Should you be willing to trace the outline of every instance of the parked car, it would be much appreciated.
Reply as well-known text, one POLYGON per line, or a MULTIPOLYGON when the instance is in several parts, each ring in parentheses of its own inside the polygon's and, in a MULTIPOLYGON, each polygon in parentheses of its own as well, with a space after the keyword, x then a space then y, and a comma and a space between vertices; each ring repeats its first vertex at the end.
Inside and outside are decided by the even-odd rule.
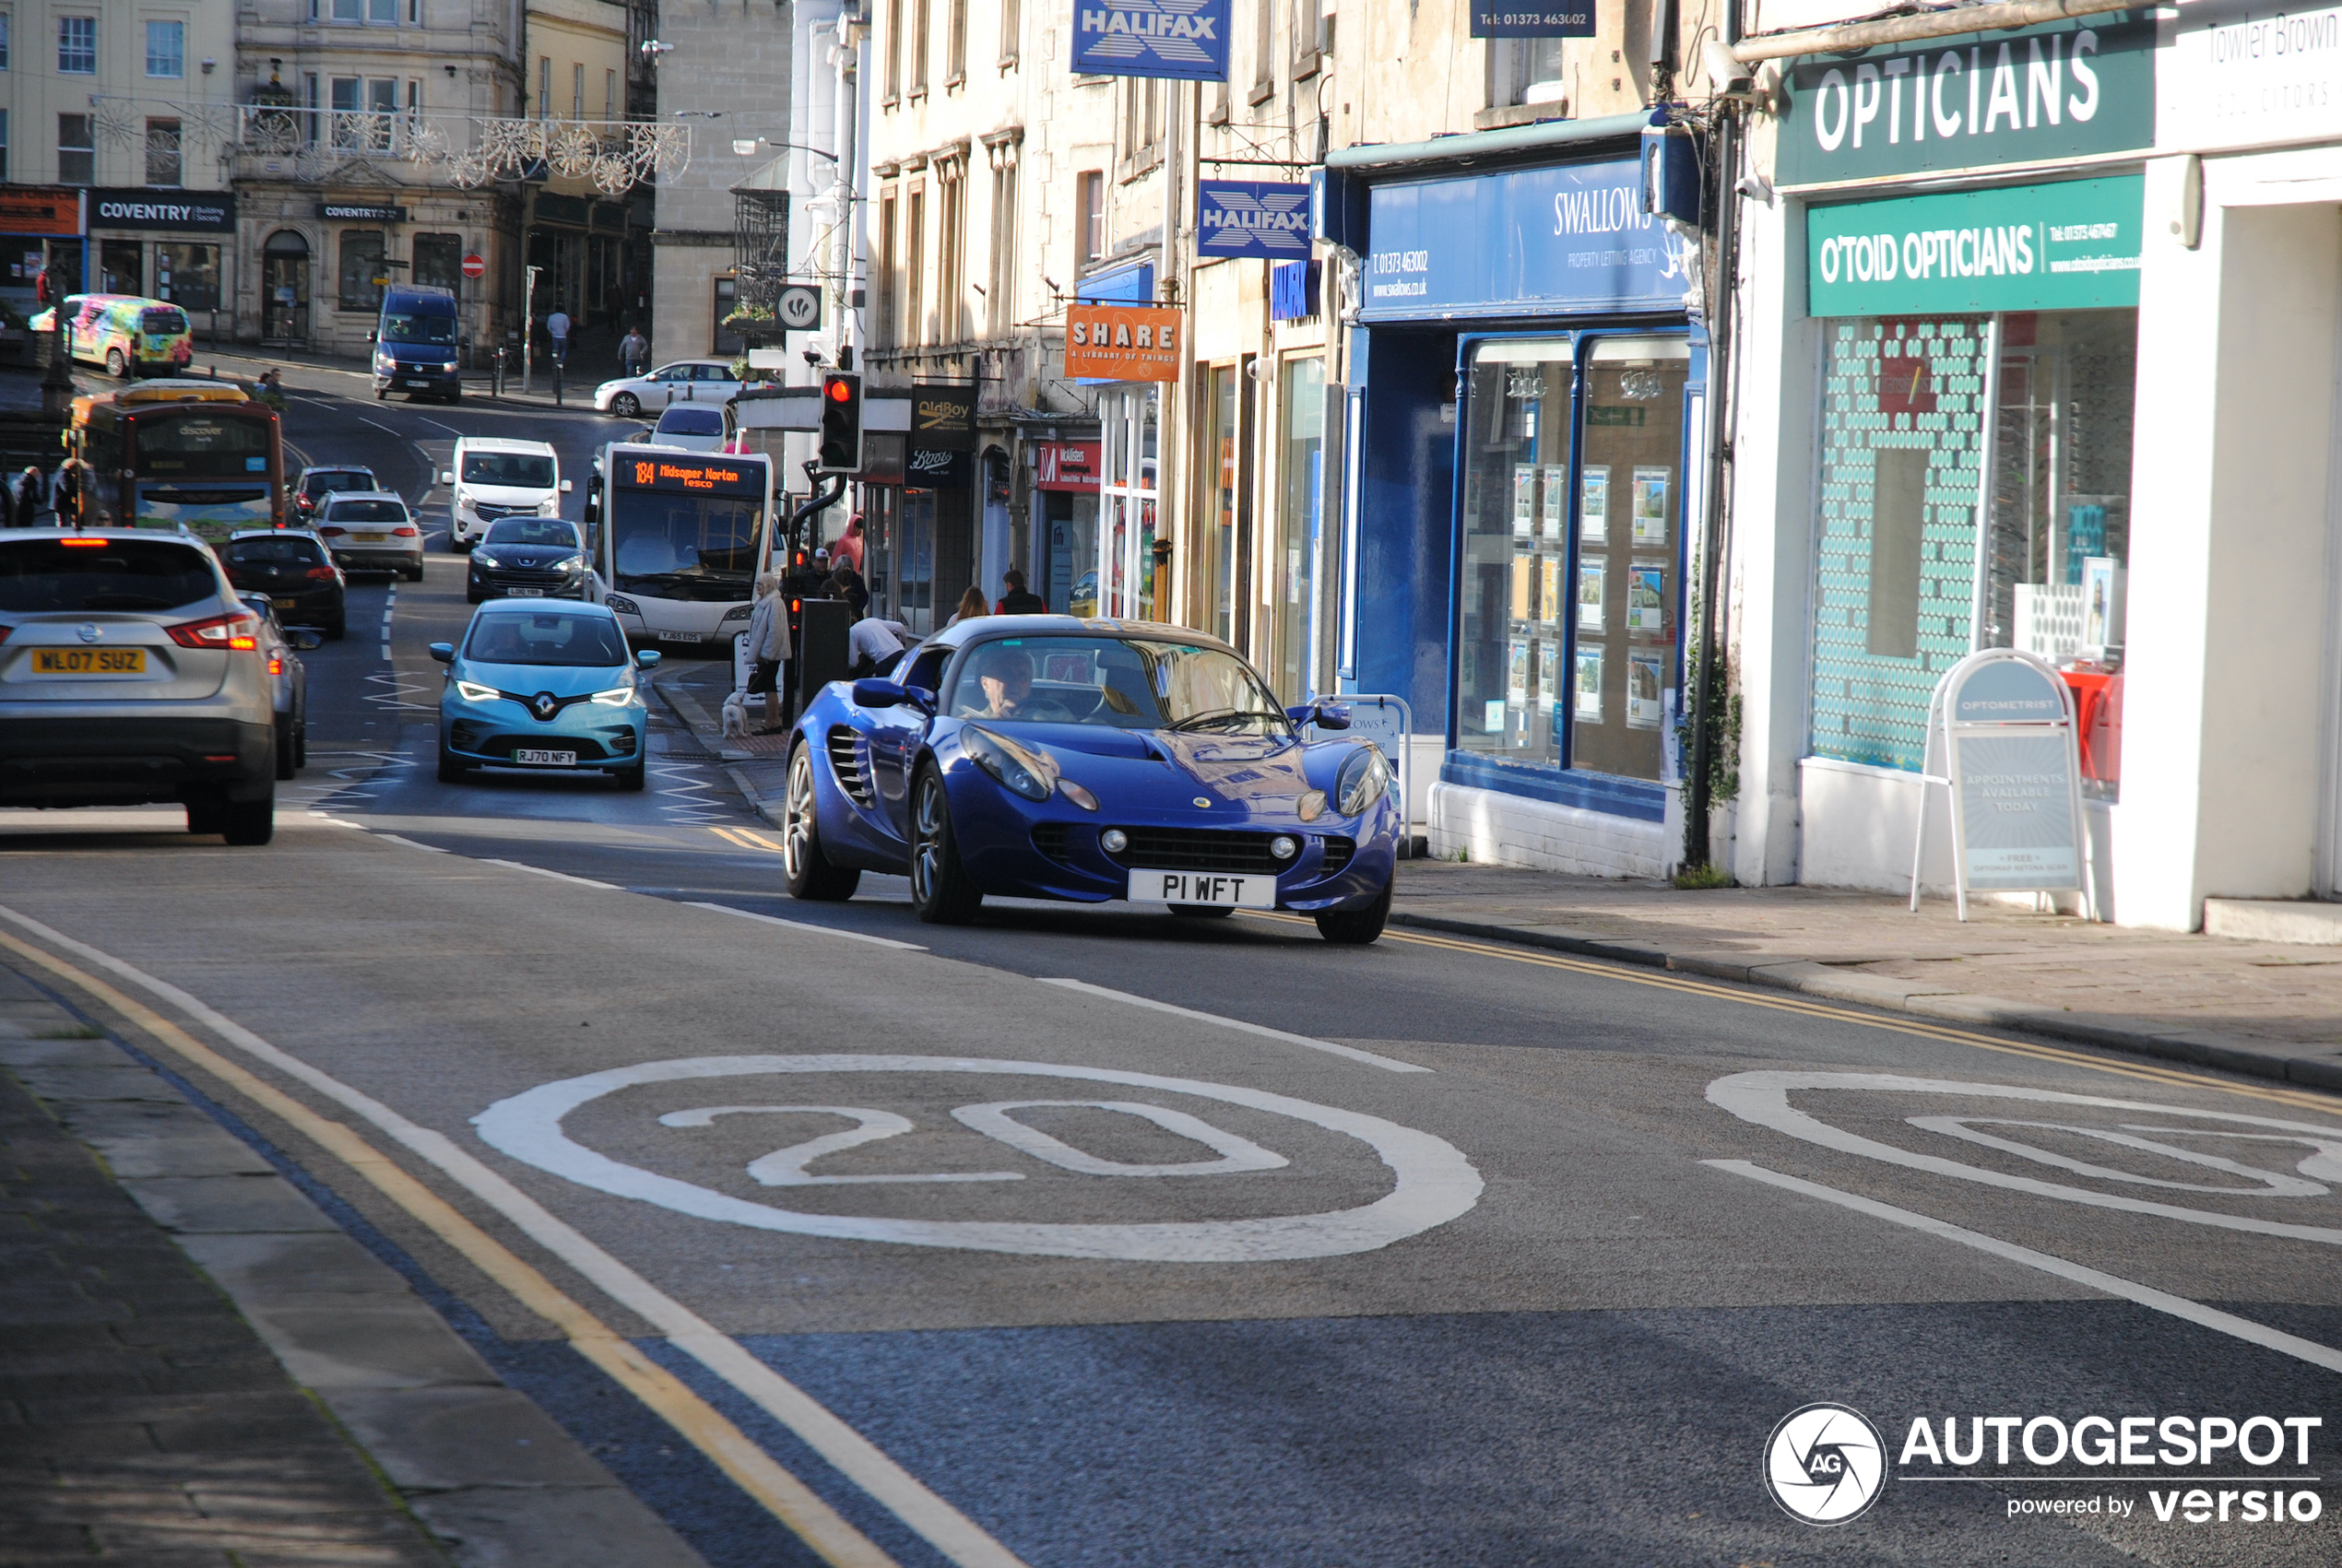
POLYGON ((346 577, 319 535, 308 529, 254 529, 232 533, 220 553, 231 581, 241 593, 266 595, 281 624, 318 628, 327 640, 339 640, 347 633, 346 577))
POLYGON ((326 501, 316 529, 338 565, 347 570, 388 570, 416 583, 423 580, 425 569, 422 532, 402 498, 389 491, 336 493, 326 501))
POLYGON ((469 550, 494 522, 510 515, 559 517, 562 496, 572 492, 572 481, 561 477, 558 456, 548 442, 507 439, 463 437, 456 442, 449 468, 438 474, 439 484, 451 487, 449 548, 453 551, 469 550))
POLYGON ((676 361, 644 375, 602 383, 595 392, 595 408, 628 419, 639 419, 645 411, 663 409, 675 403, 701 403, 720 406, 738 394, 743 383, 734 377, 729 361, 717 360, 676 361))
POLYGON ((726 438, 724 415, 719 406, 701 404, 676 404, 664 410, 647 439, 647 443, 697 451, 714 452, 722 450, 726 438))
POLYGON ((262 616, 239 599, 213 551, 191 535, 151 529, 90 529, 68 533, 50 528, 0 531, 0 804, 48 808, 175 802, 185 805, 189 831, 224 834, 232 844, 258 845, 271 839, 277 772, 275 679, 268 672, 262 616))
MULTIPOLYGON (((182 373, 192 358, 192 324, 183 310, 170 301, 127 295, 68 295, 62 304, 65 312, 68 358, 103 365, 109 373, 127 381, 142 373, 167 375, 182 373)), ((30 329, 37 335, 53 331, 53 311, 43 311, 30 319, 30 329)))
POLYGON ((306 760, 306 673, 296 649, 314 649, 320 641, 314 632, 292 632, 280 624, 266 594, 240 594, 239 598, 262 617, 261 645, 272 684, 276 730, 276 776, 280 782, 291 780, 306 760))
POLYGON ((494 523, 471 553, 466 598, 473 604, 498 597, 591 599, 594 578, 578 525, 560 518, 508 517, 494 523))
POLYGON ((502 599, 477 610, 461 643, 432 643, 431 655, 449 666, 440 706, 438 778, 455 784, 482 766, 610 774, 621 790, 640 791, 645 786, 647 713, 636 670, 657 664, 657 651, 632 652, 615 615, 605 607, 502 599))
POLYGON ((293 484, 292 506, 297 521, 305 524, 313 521, 316 511, 327 495, 339 492, 381 490, 382 487, 371 468, 361 466, 321 466, 305 468, 293 484))
POLYGON ((987 896, 1161 903, 1185 917, 1225 916, 1239 908, 1307 913, 1330 942, 1364 945, 1379 937, 1390 912, 1401 815, 1383 755, 1371 742, 1306 739, 1302 729, 1346 730, 1348 711, 1326 701, 1283 709, 1257 671, 1230 647, 1206 634, 1166 625, 1045 616, 986 616, 945 629, 897 665, 893 678, 828 683, 794 726, 785 792, 784 868, 792 897, 833 901, 851 897, 863 869, 909 877, 914 911, 926 922, 968 920, 987 896))

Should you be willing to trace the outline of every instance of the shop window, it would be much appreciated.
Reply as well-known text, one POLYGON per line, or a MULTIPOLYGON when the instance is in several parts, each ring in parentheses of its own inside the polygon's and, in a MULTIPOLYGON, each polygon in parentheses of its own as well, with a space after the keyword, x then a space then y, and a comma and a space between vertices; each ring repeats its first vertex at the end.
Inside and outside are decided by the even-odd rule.
POLYGON ((180 21, 149 21, 145 24, 146 52, 146 76, 151 78, 177 79, 184 77, 185 22, 180 21))
POLYGON ((150 187, 177 187, 183 183, 182 124, 177 118, 148 118, 146 122, 145 152, 145 183, 150 187))
POLYGON ((155 246, 156 266, 155 297, 172 301, 189 311, 214 311, 221 308, 220 285, 220 247, 217 245, 159 241, 155 246))
POLYGON ((1245 629, 1238 624, 1237 608, 1244 591, 1239 535, 1241 443, 1239 419, 1240 371, 1236 365, 1212 367, 1206 373, 1204 439, 1205 472, 1211 476, 1207 511, 1205 559, 1201 565, 1212 596, 1211 631, 1233 646, 1245 629))
POLYGON ((725 324, 737 308, 738 289, 736 277, 727 276, 714 279, 712 294, 713 313, 711 336, 711 353, 721 356, 736 356, 745 351, 744 340, 725 324))
POLYGON ((414 236, 412 242, 412 280, 420 285, 444 288, 459 292, 462 282, 460 266, 464 242, 459 234, 422 233, 414 236))
POLYGON ((1310 661, 1310 624, 1317 597, 1315 566, 1323 485, 1324 360, 1319 356, 1286 359, 1280 377, 1279 457, 1282 495, 1275 549, 1261 576, 1263 597, 1273 631, 1269 674, 1283 701, 1296 704, 1314 692, 1315 673, 1310 661))
MULTIPOLYGON (((1469 381, 1469 418, 1463 452, 1464 501, 1458 582, 1461 619, 1457 662, 1457 744, 1459 749, 1516 761, 1559 766, 1567 733, 1567 609, 1575 595, 1568 569, 1574 350, 1568 339, 1490 342, 1475 348, 1469 381)), ((1586 526, 1607 528, 1608 490, 1589 497, 1586 526)))
POLYGON ((57 119, 58 180, 63 184, 86 185, 94 183, 94 148, 91 116, 85 114, 58 114, 57 119))
POLYGON ((96 18, 92 17, 62 17, 58 22, 58 73, 68 75, 94 75, 96 71, 96 18))
POLYGON ((100 292, 115 294, 144 295, 144 247, 141 242, 134 240, 104 240, 100 242, 98 277, 100 292))
MULTIPOLYGON (((1151 385, 1103 393, 1099 405, 1102 428, 1101 548, 1094 583, 1098 615, 1156 619, 1156 566, 1153 548, 1157 531, 1158 472, 1158 397, 1151 385)), ((1077 584, 1075 599, 1084 596, 1077 584)))
POLYGON ((380 307, 383 285, 377 280, 384 277, 384 236, 377 230, 345 230, 339 239, 339 308, 344 311, 374 312, 380 307))

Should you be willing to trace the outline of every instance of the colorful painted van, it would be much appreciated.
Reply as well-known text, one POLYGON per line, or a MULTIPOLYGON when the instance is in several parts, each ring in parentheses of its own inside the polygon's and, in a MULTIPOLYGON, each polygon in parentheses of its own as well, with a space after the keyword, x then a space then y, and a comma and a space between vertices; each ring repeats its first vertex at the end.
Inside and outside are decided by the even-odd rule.
MULTIPOLYGON (((183 371, 192 358, 192 324, 183 309, 171 302, 138 296, 70 295, 64 301, 70 359, 104 366, 109 373, 127 380, 143 373, 175 374, 183 371)), ((33 316, 28 328, 36 335, 52 330, 51 312, 33 316)))

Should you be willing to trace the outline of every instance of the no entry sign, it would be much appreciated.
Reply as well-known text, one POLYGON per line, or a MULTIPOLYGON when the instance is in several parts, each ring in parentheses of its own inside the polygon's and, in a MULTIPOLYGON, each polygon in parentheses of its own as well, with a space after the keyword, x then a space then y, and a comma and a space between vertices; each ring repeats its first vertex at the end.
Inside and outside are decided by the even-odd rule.
POLYGON ((485 263, 484 258, 477 253, 467 253, 462 258, 461 265, 462 273, 467 278, 477 279, 484 276, 485 263))

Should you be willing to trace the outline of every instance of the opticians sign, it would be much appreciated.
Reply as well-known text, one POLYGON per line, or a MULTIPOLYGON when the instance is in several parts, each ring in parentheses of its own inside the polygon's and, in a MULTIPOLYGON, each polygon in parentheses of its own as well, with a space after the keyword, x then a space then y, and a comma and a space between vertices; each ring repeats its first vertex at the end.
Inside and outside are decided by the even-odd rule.
POLYGON ((2136 306, 2142 236, 2143 177, 2131 175, 1814 206, 1808 213, 1808 313, 1816 317, 2136 306))
POLYGON ((1230 0, 1075 0, 1071 65, 1074 74, 1221 81, 1227 80, 1230 0))
POLYGON ((1797 65, 1785 76, 1778 184, 1793 186, 1879 176, 2034 162, 2142 149, 2153 144, 2156 125, 2156 24, 2111 13, 2081 22, 2064 22, 2015 33, 1965 35, 1851 56, 1819 56, 1797 65))

